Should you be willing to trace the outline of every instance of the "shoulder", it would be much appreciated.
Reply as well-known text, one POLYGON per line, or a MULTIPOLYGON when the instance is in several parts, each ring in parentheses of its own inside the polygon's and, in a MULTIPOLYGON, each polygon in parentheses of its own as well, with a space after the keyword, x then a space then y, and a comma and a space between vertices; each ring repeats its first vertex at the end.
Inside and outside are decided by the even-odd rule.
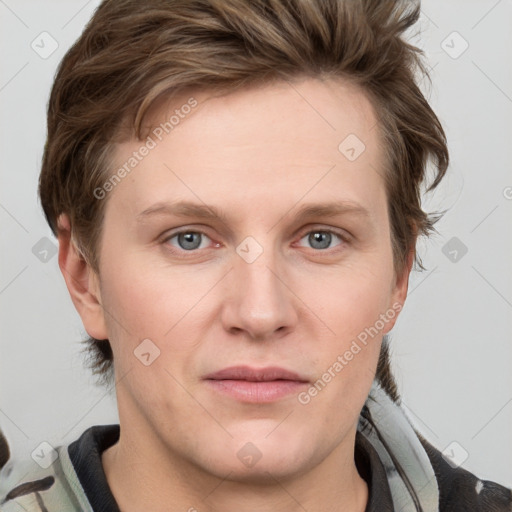
POLYGON ((447 462, 440 451, 419 435, 420 440, 432 464, 437 480, 440 494, 439 507, 440 512, 465 512, 470 510, 474 512, 512 512, 512 491, 506 487, 491 481, 482 480, 468 471, 460 467, 456 467, 447 462))
POLYGON ((6 464, 0 473, 0 512, 39 512, 43 510, 49 512, 65 512, 92 511, 81 490, 81 486, 73 470, 69 458, 67 446, 60 446, 51 453, 51 457, 40 464, 31 459, 15 462, 11 461, 6 464))

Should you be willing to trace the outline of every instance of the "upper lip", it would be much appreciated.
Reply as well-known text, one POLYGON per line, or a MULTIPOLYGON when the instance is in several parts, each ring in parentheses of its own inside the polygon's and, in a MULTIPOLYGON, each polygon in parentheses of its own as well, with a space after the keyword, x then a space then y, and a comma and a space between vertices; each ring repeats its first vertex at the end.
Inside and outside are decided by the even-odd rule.
POLYGON ((279 380, 285 380, 303 382, 307 382, 307 380, 296 373, 279 367, 271 366, 273 367, 256 368, 245 366, 232 366, 207 375, 203 378, 206 380, 242 380, 254 382, 263 382, 279 380))

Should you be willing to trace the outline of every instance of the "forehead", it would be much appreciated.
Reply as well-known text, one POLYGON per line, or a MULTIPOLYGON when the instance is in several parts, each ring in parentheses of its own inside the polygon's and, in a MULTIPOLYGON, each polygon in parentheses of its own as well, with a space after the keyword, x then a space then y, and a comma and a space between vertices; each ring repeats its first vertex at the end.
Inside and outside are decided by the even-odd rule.
POLYGON ((243 208, 249 198, 279 195, 297 200, 307 192, 312 200, 314 195, 327 193, 336 199, 336 193, 346 191, 371 201, 372 194, 381 194, 383 187, 381 176, 384 165, 376 116, 372 105, 362 90, 353 84, 339 80, 321 80, 308 78, 291 82, 282 81, 264 86, 251 87, 220 95, 205 91, 190 91, 167 102, 160 102, 148 118, 150 126, 149 139, 141 141, 130 140, 115 146, 113 170, 120 168, 151 139, 151 149, 130 168, 128 175, 112 193, 138 213, 158 201, 165 201, 171 197, 222 200, 222 204, 236 203, 243 208))

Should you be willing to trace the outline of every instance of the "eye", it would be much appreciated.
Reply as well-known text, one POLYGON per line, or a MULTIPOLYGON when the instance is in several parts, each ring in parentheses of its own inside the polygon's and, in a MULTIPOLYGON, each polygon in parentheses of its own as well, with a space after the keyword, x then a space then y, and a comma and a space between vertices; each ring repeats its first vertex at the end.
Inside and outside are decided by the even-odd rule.
POLYGON ((192 231, 183 231, 170 236, 163 242, 168 243, 174 247, 187 251, 192 251, 198 249, 202 249, 208 247, 208 242, 211 241, 204 233, 192 231))
POLYGON ((299 245, 305 246, 300 242, 306 241, 313 249, 320 250, 325 250, 341 244, 344 241, 341 235, 328 230, 315 230, 310 232, 300 239, 299 245), (333 245, 330 244, 337 241, 338 242, 333 245))

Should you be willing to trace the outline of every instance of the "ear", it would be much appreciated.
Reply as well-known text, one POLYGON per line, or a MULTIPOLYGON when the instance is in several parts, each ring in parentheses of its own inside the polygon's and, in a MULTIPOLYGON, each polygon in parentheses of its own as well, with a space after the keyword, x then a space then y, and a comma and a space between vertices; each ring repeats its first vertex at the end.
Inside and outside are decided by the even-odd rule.
POLYGON ((102 306, 98 276, 76 247, 71 235, 71 225, 67 215, 61 214, 58 219, 59 265, 74 305, 81 318, 85 329, 90 336, 99 340, 108 339, 103 307, 102 306))
POLYGON ((413 264, 415 255, 415 249, 414 246, 409 252, 403 269, 400 274, 396 274, 391 296, 390 305, 390 310, 394 311, 394 316, 388 315, 386 326, 384 330, 384 334, 388 333, 394 326, 401 310, 402 310, 407 296, 409 279, 413 264))

